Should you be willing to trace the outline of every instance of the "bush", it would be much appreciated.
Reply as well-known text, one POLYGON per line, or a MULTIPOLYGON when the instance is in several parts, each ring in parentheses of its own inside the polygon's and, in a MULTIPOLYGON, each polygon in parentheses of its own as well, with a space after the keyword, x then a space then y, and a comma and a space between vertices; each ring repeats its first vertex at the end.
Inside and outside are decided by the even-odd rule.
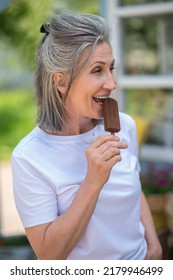
POLYGON ((17 144, 35 125, 35 121, 36 109, 34 97, 33 92, 28 90, 16 90, 12 91, 0 92, 0 121, 1 119, 0 126, 0 160, 9 160, 11 155, 12 151, 17 144))

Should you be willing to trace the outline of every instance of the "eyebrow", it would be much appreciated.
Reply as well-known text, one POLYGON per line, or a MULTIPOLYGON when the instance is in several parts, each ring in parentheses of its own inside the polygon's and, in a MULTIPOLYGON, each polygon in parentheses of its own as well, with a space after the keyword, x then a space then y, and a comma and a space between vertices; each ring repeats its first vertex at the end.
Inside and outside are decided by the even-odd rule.
MULTIPOLYGON (((106 65, 106 62, 102 61, 95 61, 94 63, 89 66, 91 67, 95 64, 99 64, 106 65)), ((111 65, 115 63, 115 58, 111 63, 111 65)))

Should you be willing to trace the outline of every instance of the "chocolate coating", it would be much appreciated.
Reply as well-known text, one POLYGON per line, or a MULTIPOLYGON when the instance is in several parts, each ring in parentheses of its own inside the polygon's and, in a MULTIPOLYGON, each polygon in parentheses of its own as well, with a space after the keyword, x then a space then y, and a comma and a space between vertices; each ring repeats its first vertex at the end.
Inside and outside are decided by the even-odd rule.
POLYGON ((116 132, 119 132, 121 128, 120 127, 119 112, 118 108, 118 104, 116 100, 111 98, 106 98, 103 103, 103 107, 104 123, 105 131, 111 132, 112 134, 116 132))

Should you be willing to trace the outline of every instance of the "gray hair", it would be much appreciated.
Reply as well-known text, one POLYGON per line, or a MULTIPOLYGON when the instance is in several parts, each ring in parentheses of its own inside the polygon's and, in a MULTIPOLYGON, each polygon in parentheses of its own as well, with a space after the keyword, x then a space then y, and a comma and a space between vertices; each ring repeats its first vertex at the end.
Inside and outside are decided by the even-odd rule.
POLYGON ((98 43, 107 42, 110 46, 110 33, 109 26, 106 20, 99 16, 91 14, 79 14, 65 11, 67 12, 61 12, 53 16, 53 17, 49 24, 44 25, 44 32, 45 34, 39 47, 37 52, 36 61, 35 84, 38 108, 37 122, 48 131, 60 132, 64 122, 67 120, 67 114, 64 103, 71 85, 75 78, 77 78, 89 60, 92 53, 98 43), (54 82, 54 74, 60 72, 69 75, 70 78, 65 97, 62 96, 54 82), (79 63, 82 56, 89 48, 89 55, 83 64, 79 63))

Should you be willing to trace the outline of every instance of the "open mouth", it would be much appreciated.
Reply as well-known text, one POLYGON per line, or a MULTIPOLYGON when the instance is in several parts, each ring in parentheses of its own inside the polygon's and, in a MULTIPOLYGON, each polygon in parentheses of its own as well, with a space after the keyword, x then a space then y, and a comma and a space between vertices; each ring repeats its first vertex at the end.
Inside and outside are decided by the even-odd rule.
POLYGON ((93 98, 96 103, 103 104, 104 100, 110 97, 108 96, 97 96, 93 97, 93 98))

